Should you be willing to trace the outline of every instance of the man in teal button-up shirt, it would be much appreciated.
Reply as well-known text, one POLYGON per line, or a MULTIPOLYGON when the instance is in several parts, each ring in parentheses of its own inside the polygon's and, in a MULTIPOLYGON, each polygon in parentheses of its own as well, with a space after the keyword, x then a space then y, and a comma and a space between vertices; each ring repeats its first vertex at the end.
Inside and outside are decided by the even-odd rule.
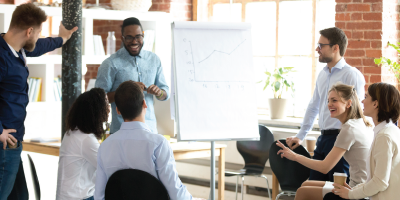
POLYGON ((124 20, 122 27, 122 35, 121 37, 124 47, 119 50, 104 61, 99 68, 96 81, 95 86, 104 89, 107 93, 110 102, 112 107, 112 121, 110 133, 114 133, 119 130, 123 120, 122 116, 117 114, 114 99, 115 91, 121 83, 131 80, 137 83, 145 92, 145 100, 148 106, 145 118, 147 124, 153 133, 158 133, 157 128, 157 124, 154 109, 153 95, 157 99, 163 101, 169 99, 169 88, 165 80, 159 57, 155 54, 149 51, 141 50, 143 46, 143 29, 138 19, 134 18, 128 18, 124 20))

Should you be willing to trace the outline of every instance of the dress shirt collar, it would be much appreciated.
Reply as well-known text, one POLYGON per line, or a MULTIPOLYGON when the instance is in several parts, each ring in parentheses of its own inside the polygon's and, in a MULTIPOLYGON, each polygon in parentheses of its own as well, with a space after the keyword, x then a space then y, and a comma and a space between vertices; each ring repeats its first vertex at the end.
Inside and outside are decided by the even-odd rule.
POLYGON ((133 121, 129 122, 123 122, 121 125, 120 130, 126 130, 143 129, 149 131, 147 132, 151 132, 151 131, 147 124, 146 124, 142 122, 136 121, 133 121))
POLYGON ((12 48, 14 47, 11 47, 7 42, 7 44, 14 55, 15 57, 19 57, 19 56, 16 51, 16 50, 12 48))
MULTIPOLYGON (((15 57, 19 58, 19 56, 16 50, 4 40, 3 36, 6 34, 4 33, 1 34, 1 39, 0 43, 2 43, 1 45, 5 46, 4 45, 4 43, 8 45, 6 46, 8 46, 10 51, 12 52, 15 57)), ((22 48, 20 51, 24 58, 25 61, 26 59, 26 57, 24 49, 22 48)))
MULTIPOLYGON (((131 57, 135 57, 136 59, 136 57, 143 58, 144 52, 143 47, 140 51, 139 55, 137 56, 133 56, 131 57)), ((131 56, 126 48, 124 47, 126 46, 121 47, 125 50, 123 51, 124 55, 131 56)))
POLYGON ((388 124, 386 121, 383 121, 374 127, 373 132, 374 130, 374 135, 376 136, 379 132, 381 130, 392 125, 394 126, 394 125, 391 119, 390 119, 388 124))
MULTIPOLYGON (((333 72, 333 70, 334 68, 339 69, 341 69, 347 64, 343 57, 342 57, 336 65, 332 68, 331 72, 333 72)), ((327 65, 322 69, 326 72, 329 73, 329 67, 327 65)))

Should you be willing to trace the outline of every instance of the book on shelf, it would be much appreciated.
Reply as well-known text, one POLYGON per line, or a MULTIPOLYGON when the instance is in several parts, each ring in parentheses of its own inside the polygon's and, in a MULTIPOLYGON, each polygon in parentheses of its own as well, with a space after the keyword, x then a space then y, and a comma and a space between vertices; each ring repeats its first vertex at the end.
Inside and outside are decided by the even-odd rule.
POLYGON ((101 36, 99 35, 93 35, 94 49, 94 55, 98 55, 105 56, 105 52, 104 47, 101 36))
POLYGON ((33 102, 40 102, 41 100, 41 94, 42 80, 41 78, 37 78, 36 80, 36 84, 34 97, 33 102))
POLYGON ((28 92, 29 101, 32 102, 37 102, 41 101, 42 91, 42 78, 30 77, 32 78, 28 78, 29 89, 28 92))
POLYGON ((62 93, 61 82, 61 78, 59 77, 55 77, 53 81, 53 90, 55 101, 61 101, 62 99, 62 93))

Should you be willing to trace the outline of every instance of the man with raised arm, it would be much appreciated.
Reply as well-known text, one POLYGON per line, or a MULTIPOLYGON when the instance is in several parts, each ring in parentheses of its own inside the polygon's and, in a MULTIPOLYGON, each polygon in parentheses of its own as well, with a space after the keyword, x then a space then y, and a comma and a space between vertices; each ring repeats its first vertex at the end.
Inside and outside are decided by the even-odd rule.
POLYGON ((27 81, 29 72, 26 62, 26 57, 37 57, 62 46, 71 36, 77 29, 68 30, 61 24, 59 30, 59 37, 51 38, 38 39, 42 28, 42 23, 47 20, 47 16, 43 10, 31 3, 26 3, 16 7, 13 13, 9 29, 6 33, 2 33, 0 39, 0 147, 0 186, 0 200, 13 199, 28 199, 28 193, 21 159, 22 145, 23 137, 25 133, 24 121, 26 116, 26 107, 29 101, 28 94, 28 85, 27 81))
MULTIPOLYGON (((345 84, 354 86, 357 92, 358 98, 361 100, 364 96, 365 79, 361 72, 357 69, 348 65, 343 57, 347 47, 348 41, 344 32, 340 29, 336 27, 325 29, 320 31, 321 36, 320 36, 316 50, 319 55, 319 62, 327 64, 319 74, 316 82, 316 86, 312 97, 307 108, 301 128, 298 134, 294 137, 287 138, 287 144, 292 149, 297 148, 302 142, 310 130, 312 129, 314 122, 319 113, 319 126, 321 133, 317 141, 317 148, 315 149, 313 159, 324 160, 333 147, 340 130, 341 124, 339 120, 330 117, 330 112, 327 105, 328 92, 331 86, 339 82, 345 84)), ((349 164, 342 158, 332 170, 326 174, 311 170, 310 180, 330 181, 333 182, 333 172, 339 172, 349 174, 349 164)))

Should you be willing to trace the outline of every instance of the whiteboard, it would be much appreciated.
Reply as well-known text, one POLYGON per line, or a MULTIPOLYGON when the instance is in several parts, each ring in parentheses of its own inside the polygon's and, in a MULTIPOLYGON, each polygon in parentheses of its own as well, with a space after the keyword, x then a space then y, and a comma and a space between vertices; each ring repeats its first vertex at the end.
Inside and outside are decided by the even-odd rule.
POLYGON ((254 71, 252 50, 251 27, 249 23, 221 23, 199 22, 173 22, 172 27, 173 46, 172 55, 171 110, 176 110, 172 115, 176 122, 176 130, 179 141, 194 141, 203 140, 207 141, 224 140, 259 140, 254 71))

